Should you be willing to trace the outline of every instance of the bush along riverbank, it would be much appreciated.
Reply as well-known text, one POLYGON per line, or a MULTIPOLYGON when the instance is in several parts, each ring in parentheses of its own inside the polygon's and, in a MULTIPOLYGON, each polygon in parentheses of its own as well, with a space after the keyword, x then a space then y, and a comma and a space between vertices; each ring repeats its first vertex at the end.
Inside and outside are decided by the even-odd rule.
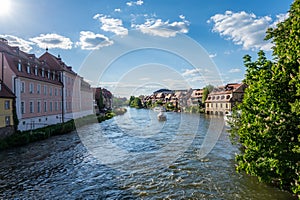
POLYGON ((54 124, 56 125, 50 125, 45 127, 27 131, 18 131, 14 134, 8 137, 1 140, 0 141, 0 150, 6 149, 10 148, 24 145, 37 141, 46 139, 52 136, 70 133, 71 132, 82 126, 93 123, 102 122, 102 121, 110 119, 117 115, 125 114, 126 110, 125 108, 123 109, 117 109, 116 112, 112 112, 100 113, 102 114, 97 116, 95 115, 91 115, 76 119, 77 120, 70 120, 64 123, 54 124))

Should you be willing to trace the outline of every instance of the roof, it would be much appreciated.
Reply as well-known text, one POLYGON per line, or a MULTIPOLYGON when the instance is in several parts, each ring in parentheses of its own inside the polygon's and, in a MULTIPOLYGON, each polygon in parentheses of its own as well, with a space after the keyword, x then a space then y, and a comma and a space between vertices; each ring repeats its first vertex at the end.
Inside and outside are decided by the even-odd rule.
POLYGON ((2 82, 0 82, 0 98, 15 98, 15 96, 11 90, 2 82))
POLYGON ((160 89, 154 92, 153 93, 153 94, 164 93, 175 93, 171 90, 167 89, 160 89))
POLYGON ((23 77, 35 80, 43 81, 44 82, 48 82, 61 85, 62 84, 59 80, 58 74, 55 69, 51 68, 48 64, 42 61, 33 54, 29 54, 20 50, 18 47, 13 47, 8 45, 6 42, 0 41, 0 49, 3 53, 3 55, 14 74, 19 77, 23 77), (49 69, 50 71, 51 75, 51 79, 46 76, 42 77, 41 74, 42 68, 47 73, 49 69), (18 65, 21 64, 22 69, 20 72, 18 69, 18 65), (38 72, 36 76, 35 72, 35 68, 37 68, 38 72), (28 74, 27 69, 28 65, 30 68, 29 67, 30 70, 28 74), (53 81, 53 73, 54 71, 55 78, 53 81))
POLYGON ((231 83, 224 86, 222 86, 215 88, 214 89, 211 93, 208 94, 208 97, 205 102, 222 101, 231 101, 232 97, 230 94, 235 93, 240 93, 245 91, 243 90, 247 87, 246 84, 242 83, 231 83))
POLYGON ((49 69, 53 74, 53 70, 51 71, 49 66, 38 61, 33 61, 21 59, 13 55, 5 54, 5 57, 11 69, 17 76, 45 82, 53 83, 54 84, 61 85, 62 83, 57 79, 58 74, 56 74, 56 78, 54 81, 52 77, 53 75, 52 73, 51 78, 48 78, 45 74, 44 78, 42 75, 41 77, 41 73, 42 67, 45 71, 45 73, 47 73, 49 69), (28 74, 25 65, 27 66, 29 63, 31 68, 29 73, 28 74), (34 69, 36 65, 38 70, 38 75, 35 75, 34 69), (18 68, 18 64, 21 63, 22 67, 22 71, 19 71, 18 68))
POLYGON ((59 71, 66 71, 75 75, 77 75, 72 69, 72 67, 68 66, 64 63, 60 57, 60 56, 57 57, 51 54, 47 51, 42 55, 40 56, 39 60, 43 61, 48 65, 49 65, 51 69, 59 71))
POLYGON ((220 86, 213 89, 213 90, 209 95, 227 94, 229 94, 233 92, 234 92, 239 89, 240 86, 245 85, 242 83, 231 83, 229 84, 228 84, 224 86, 220 86))

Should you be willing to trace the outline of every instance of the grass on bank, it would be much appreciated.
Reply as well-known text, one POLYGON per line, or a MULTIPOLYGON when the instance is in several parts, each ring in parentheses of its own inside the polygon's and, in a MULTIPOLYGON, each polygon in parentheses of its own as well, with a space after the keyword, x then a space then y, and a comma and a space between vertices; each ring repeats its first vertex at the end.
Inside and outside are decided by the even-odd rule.
POLYGON ((76 119, 77 120, 70 120, 64 123, 54 124, 56 125, 50 125, 45 127, 27 131, 19 131, 12 135, 1 140, 0 141, 0 150, 16 147, 28 144, 37 141, 46 139, 52 136, 65 134, 73 131, 82 126, 93 123, 99 122, 113 118, 114 116, 124 114, 127 110, 122 108, 123 109, 116 109, 116 111, 104 113, 101 115, 95 116, 97 115, 91 115, 76 119))

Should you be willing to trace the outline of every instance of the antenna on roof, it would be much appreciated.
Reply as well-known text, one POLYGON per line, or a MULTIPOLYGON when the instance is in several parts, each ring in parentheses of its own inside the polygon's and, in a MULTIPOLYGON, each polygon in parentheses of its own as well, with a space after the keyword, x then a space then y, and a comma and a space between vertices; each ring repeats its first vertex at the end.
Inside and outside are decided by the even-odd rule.
POLYGON ((48 47, 46 47, 46 52, 48 52, 48 47))

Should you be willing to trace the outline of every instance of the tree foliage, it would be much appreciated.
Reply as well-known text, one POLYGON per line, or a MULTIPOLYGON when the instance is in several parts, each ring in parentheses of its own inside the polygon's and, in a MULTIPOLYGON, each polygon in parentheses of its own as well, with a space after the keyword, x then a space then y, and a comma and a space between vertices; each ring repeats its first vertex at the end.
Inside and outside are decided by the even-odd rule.
POLYGON ((241 154, 236 157, 238 163, 237 170, 243 170, 252 175, 258 176, 259 180, 277 185, 283 189, 288 189, 294 192, 295 194, 300 195, 299 177, 300 169, 300 135, 300 67, 299 69, 300 59, 300 0, 296 0, 291 7, 288 18, 284 21, 278 24, 276 28, 268 30, 266 39, 271 39, 274 44, 273 51, 274 63, 266 59, 264 52, 259 51, 257 61, 252 61, 250 56, 246 55, 244 58, 244 63, 247 69, 246 76, 244 81, 248 86, 245 93, 243 102, 238 107, 241 112, 241 116, 235 119, 232 125, 231 136, 237 138, 242 145, 244 150, 241 154))
POLYGON ((202 103, 204 104, 207 98, 209 93, 214 89, 214 86, 210 85, 207 85, 207 86, 203 88, 202 103))
POLYGON ((142 102, 140 98, 138 97, 131 96, 129 102, 129 106, 135 108, 139 108, 137 109, 142 108, 143 108, 142 102))

